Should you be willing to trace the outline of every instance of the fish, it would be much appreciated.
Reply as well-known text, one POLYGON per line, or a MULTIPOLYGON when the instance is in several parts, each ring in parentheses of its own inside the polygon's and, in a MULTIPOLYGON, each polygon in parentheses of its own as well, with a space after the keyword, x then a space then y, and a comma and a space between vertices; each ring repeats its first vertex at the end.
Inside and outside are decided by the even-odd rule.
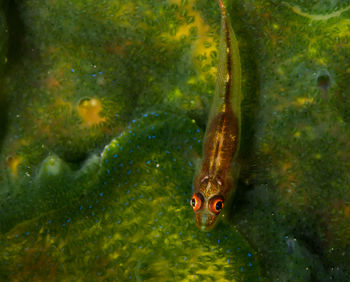
POLYGON ((218 62, 215 92, 204 137, 202 159, 193 180, 193 195, 190 203, 195 214, 195 220, 198 227, 203 230, 209 230, 214 227, 226 203, 234 193, 239 173, 239 164, 237 158, 239 148, 241 132, 241 102, 242 98, 241 89, 241 69, 238 43, 230 22, 223 0, 217 0, 221 13, 221 24, 220 39, 218 53, 218 62))

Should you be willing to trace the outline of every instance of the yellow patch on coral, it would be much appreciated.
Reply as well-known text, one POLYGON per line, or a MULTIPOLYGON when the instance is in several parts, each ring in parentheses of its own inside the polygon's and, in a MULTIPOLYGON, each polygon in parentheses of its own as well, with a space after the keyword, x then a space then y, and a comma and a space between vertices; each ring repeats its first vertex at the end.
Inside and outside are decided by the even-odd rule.
POLYGON ((296 131, 298 132, 295 132, 293 136, 297 138, 299 138, 301 134, 300 131, 296 131))
POLYGON ((297 98, 296 102, 294 104, 298 106, 302 106, 306 104, 310 104, 314 102, 314 99, 313 98, 301 97, 302 98, 297 98))
POLYGON ((101 103, 99 99, 95 98, 89 99, 91 98, 86 98, 81 101, 78 106, 78 112, 80 116, 83 120, 85 126, 88 126, 97 125, 101 123, 106 121, 106 117, 101 117, 100 114, 102 107, 101 103))
POLYGON ((291 163, 290 162, 286 162, 282 164, 282 170, 283 172, 287 172, 287 169, 288 171, 291 167, 291 163))
POLYGON ((196 77, 190 77, 188 81, 187 82, 188 85, 193 85, 197 83, 197 81, 196 77))
POLYGON ((168 99, 173 102, 176 101, 183 99, 184 99, 184 95, 179 88, 175 88, 174 91, 173 91, 169 94, 168 99))
MULTIPOLYGON (((162 35, 171 39, 178 40, 185 36, 189 36, 191 28, 196 28, 198 33, 198 39, 195 41, 192 52, 192 57, 194 58, 200 55, 206 58, 200 62, 204 65, 211 64, 211 60, 210 53, 217 50, 213 37, 210 37, 210 26, 206 24, 198 11, 193 10, 195 0, 189 0, 187 4, 180 9, 187 11, 187 15, 194 18, 193 22, 189 24, 185 24, 177 27, 175 35, 165 34, 162 35)), ((216 68, 212 67, 206 72, 212 75, 216 75, 216 68)), ((169 2, 177 5, 181 5, 181 0, 170 0, 169 2)), ((203 74, 199 77, 203 80, 205 80, 205 75, 203 74)))
POLYGON ((326 66, 328 62, 328 60, 326 58, 320 57, 318 58, 317 59, 317 60, 321 65, 326 66))
POLYGON ((225 265, 226 262, 225 262, 223 258, 218 258, 215 262, 215 264, 209 264, 207 267, 197 270, 195 274, 197 275, 213 277, 213 276, 220 277, 218 281, 235 281, 237 280, 233 280, 224 278, 226 273, 224 269, 218 270, 217 264, 218 265, 225 265))
POLYGON ((278 28, 279 30, 279 25, 275 24, 273 24, 272 27, 277 30, 278 28))
POLYGON ((121 5, 119 1, 115 1, 114 5, 116 6, 114 7, 113 8, 113 3, 110 7, 111 11, 113 10, 114 11, 112 16, 111 16, 113 20, 120 23, 123 22, 123 24, 128 25, 132 25, 132 23, 127 15, 133 14, 135 11, 135 4, 130 1, 127 1, 121 5))
POLYGON ((314 47, 310 47, 308 50, 308 52, 311 58, 312 57, 313 57, 317 55, 318 54, 318 50, 314 47))
POLYGON ((13 176, 17 176, 18 172, 18 166, 21 162, 22 161, 20 157, 16 156, 15 157, 9 156, 11 157, 8 157, 7 163, 11 173, 13 176))
POLYGON ((70 109, 71 111, 73 107, 72 108, 72 103, 70 102, 65 101, 65 100, 60 97, 59 96, 56 100, 55 106, 62 107, 66 107, 70 109))

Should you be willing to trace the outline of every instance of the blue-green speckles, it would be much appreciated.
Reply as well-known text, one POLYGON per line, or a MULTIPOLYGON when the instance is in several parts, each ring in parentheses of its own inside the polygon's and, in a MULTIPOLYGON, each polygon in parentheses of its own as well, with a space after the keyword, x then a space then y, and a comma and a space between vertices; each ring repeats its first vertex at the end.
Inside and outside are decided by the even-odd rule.
MULTIPOLYGON (((177 269, 183 269, 178 278, 203 280, 218 271, 221 278, 227 266, 232 277, 239 273, 238 281, 256 272, 255 254, 232 228, 236 227, 258 251, 264 267, 263 274, 273 281, 349 280, 350 199, 349 184, 350 97, 348 60, 350 56, 349 1, 267 1, 263 0, 225 1, 239 44, 242 69, 242 172, 233 206, 225 216, 228 225, 221 224, 209 235, 196 232, 189 202, 197 155, 201 153, 202 139, 214 90, 220 17, 216 1, 92 0, 62 1, 25 0, 21 1, 0 1, 12 5, 6 17, 9 28, 10 57, 2 73, 0 92, 0 232, 0 280, 7 281, 17 275, 36 280, 84 278, 94 280, 118 276, 121 280, 175 277, 177 269), (216 229, 235 239, 231 242, 218 237, 216 229)), ((3 24, 0 34, 7 36, 3 24)), ((1 13, 0 23, 6 22, 1 13)))
POLYGON ((20 279, 25 272, 27 279, 76 279, 126 279, 139 280, 156 279, 160 281, 177 279, 182 280, 190 279, 196 281, 210 280, 220 278, 228 281, 246 279, 257 280, 259 275, 259 268, 252 250, 244 239, 233 228, 222 225, 210 233, 201 232, 194 226, 192 210, 187 200, 191 197, 191 182, 194 169, 189 163, 190 156, 201 148, 197 140, 202 138, 202 133, 190 119, 162 112, 154 112, 132 123, 128 129, 104 148, 100 164, 101 176, 92 190, 65 207, 56 211, 47 213, 38 218, 20 224, 0 239, 0 243, 7 255, 1 255, 1 265, 10 279, 20 279), (38 263, 43 270, 35 273, 31 271, 38 263), (148 139, 152 135, 162 137, 148 139))

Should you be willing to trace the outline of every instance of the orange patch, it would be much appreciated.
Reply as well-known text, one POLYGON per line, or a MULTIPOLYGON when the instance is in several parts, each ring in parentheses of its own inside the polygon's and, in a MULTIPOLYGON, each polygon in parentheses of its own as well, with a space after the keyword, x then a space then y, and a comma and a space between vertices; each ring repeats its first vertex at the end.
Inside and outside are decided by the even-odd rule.
POLYGON ((282 164, 282 171, 285 172, 289 169, 291 168, 291 163, 287 162, 286 162, 282 164))
POLYGON ((15 157, 9 156, 7 160, 7 164, 9 168, 11 173, 13 176, 17 176, 18 170, 18 166, 21 162, 20 158, 16 156, 15 157))
POLYGON ((344 208, 344 216, 345 218, 349 218, 350 216, 350 205, 346 205, 344 208))
POLYGON ((95 98, 89 99, 91 98, 86 98, 81 101, 78 106, 78 112, 80 116, 83 120, 84 125, 87 126, 97 125, 101 123, 106 121, 106 117, 101 117, 100 114, 102 107, 100 100, 95 98))
POLYGON ((126 41, 124 44, 116 43, 107 44, 105 47, 106 52, 119 55, 125 55, 125 47, 130 45, 133 43, 130 41, 126 41))
POLYGON ((46 84, 48 88, 55 88, 59 86, 60 84, 58 80, 54 77, 52 76, 50 76, 46 79, 45 84, 46 84))

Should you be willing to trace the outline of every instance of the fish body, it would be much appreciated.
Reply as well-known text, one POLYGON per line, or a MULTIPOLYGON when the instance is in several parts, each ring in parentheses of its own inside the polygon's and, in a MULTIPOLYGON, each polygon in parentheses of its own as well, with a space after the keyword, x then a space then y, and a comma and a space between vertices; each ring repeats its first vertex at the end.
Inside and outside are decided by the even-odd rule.
POLYGON ((221 212, 225 201, 227 200, 234 190, 237 174, 237 166, 235 160, 239 147, 240 127, 241 82, 241 72, 238 45, 222 0, 218 0, 221 12, 221 25, 218 68, 216 87, 215 94, 204 139, 203 152, 203 160, 200 167, 200 170, 196 173, 193 184, 194 192, 191 202, 195 214, 197 226, 204 230, 212 228, 221 212))

